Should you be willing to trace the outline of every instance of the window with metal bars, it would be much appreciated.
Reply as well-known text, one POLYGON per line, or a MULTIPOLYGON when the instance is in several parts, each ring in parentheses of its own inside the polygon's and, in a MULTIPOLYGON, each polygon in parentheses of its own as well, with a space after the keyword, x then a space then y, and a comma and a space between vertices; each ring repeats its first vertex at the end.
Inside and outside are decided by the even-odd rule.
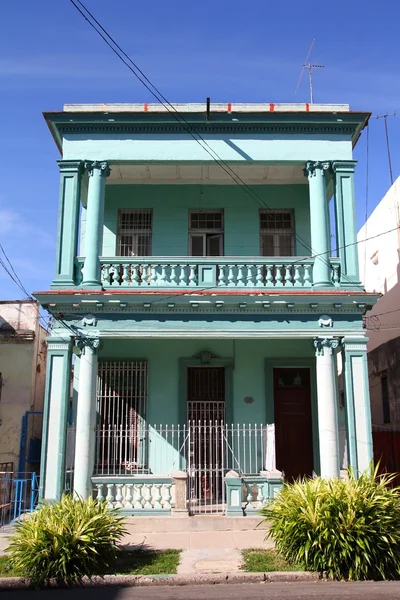
POLYGON ((262 256, 294 256, 294 218, 293 211, 288 209, 282 210, 260 210, 260 251, 262 256))
POLYGON ((124 209, 119 211, 118 219, 117 252, 119 256, 150 256, 152 252, 152 209, 124 209))
POLYGON ((97 474, 121 474, 145 468, 147 451, 146 429, 148 394, 148 370, 146 361, 107 361, 99 363, 97 383, 97 437, 95 470, 97 474))
POLYGON ((223 234, 224 230, 223 217, 223 210, 216 211, 191 211, 189 214, 189 254, 192 256, 223 256, 223 234))

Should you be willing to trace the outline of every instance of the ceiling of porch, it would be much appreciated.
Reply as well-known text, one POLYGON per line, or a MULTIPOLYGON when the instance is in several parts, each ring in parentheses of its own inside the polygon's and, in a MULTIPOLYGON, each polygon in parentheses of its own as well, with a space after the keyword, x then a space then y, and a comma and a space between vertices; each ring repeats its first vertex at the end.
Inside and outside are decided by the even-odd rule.
MULTIPOLYGON (((107 184, 137 184, 141 183, 156 184, 164 184, 168 183, 181 184, 211 183, 226 184, 234 183, 233 175, 227 173, 228 167, 216 164, 206 165, 184 164, 111 164, 111 174, 107 180, 107 184)), ((229 166, 236 176, 247 184, 308 184, 307 180, 303 173, 303 165, 240 165, 236 163, 229 166)), ((235 181, 240 183, 239 179, 235 181)))

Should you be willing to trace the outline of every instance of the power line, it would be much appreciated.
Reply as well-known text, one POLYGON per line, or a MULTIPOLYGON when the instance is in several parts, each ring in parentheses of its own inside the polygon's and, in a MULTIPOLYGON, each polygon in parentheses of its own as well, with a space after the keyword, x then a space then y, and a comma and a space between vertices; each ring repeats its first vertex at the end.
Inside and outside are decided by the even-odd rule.
MULTIPOLYGON (((211 157, 233 180, 239 186, 262 208, 272 210, 258 194, 238 175, 235 172, 217 153, 184 117, 167 99, 123 49, 118 44, 115 40, 80 0, 70 0, 70 2, 113 52, 128 68, 133 74, 159 102, 187 132, 211 157), (94 22, 92 22, 79 7, 76 2, 78 3, 94 22), (134 70, 135 68, 140 74, 140 75, 134 70), (97 25, 101 31, 95 26, 97 25)), ((314 255, 312 247, 302 237, 295 233, 296 239, 307 249, 314 255)), ((327 266, 330 263, 325 256, 324 261, 327 266)), ((321 253, 317 256, 322 256, 327 253, 321 253)))

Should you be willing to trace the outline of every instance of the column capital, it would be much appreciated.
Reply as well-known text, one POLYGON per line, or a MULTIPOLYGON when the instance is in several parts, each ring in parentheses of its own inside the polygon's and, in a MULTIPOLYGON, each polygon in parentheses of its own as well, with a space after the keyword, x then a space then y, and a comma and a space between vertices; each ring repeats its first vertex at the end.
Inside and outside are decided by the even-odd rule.
POLYGON ((342 344, 344 349, 346 353, 353 352, 367 352, 367 345, 370 338, 364 337, 360 338, 354 337, 344 337, 342 340, 342 344))
POLYGON ((338 338, 314 338, 313 343, 315 350, 317 356, 323 356, 325 353, 332 354, 334 350, 338 348, 340 341, 338 338))
POLYGON ((110 169, 107 161, 85 161, 84 166, 87 171, 89 176, 93 176, 93 175, 96 169, 97 170, 100 176, 107 177, 109 176, 111 171, 110 169))
POLYGON ((62 159, 57 161, 59 167, 60 173, 73 173, 82 174, 84 170, 84 165, 83 161, 79 160, 66 160, 62 159))
POLYGON ((343 160, 339 161, 333 161, 332 164, 332 170, 336 173, 341 172, 350 173, 354 173, 355 169, 356 166, 358 161, 352 160, 343 160))
POLYGON ((317 173, 321 173, 323 176, 325 171, 329 171, 331 167, 330 161, 307 161, 303 170, 305 177, 311 178, 317 175, 317 173))
POLYGON ((72 349, 72 337, 50 336, 45 339, 46 340, 48 351, 68 351, 72 349))
POLYGON ((81 350, 81 354, 84 355, 87 349, 91 349, 93 353, 96 353, 100 346, 101 342, 100 338, 94 337, 85 336, 83 337, 77 337, 75 343, 77 347, 81 350))

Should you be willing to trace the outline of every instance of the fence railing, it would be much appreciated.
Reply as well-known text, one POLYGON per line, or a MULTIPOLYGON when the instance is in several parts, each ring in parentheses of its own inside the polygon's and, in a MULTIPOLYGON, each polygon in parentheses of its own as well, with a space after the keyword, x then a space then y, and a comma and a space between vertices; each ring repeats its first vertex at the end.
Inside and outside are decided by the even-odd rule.
POLYGON ((222 474, 232 469, 241 474, 257 474, 266 468, 274 468, 272 464, 275 460, 275 450, 272 426, 261 424, 229 424, 221 422, 201 421, 193 421, 188 424, 178 425, 160 425, 136 424, 131 427, 104 425, 96 430, 96 446, 94 476, 151 475, 169 475, 179 470, 188 471, 189 475, 194 471, 203 471, 205 476, 212 471, 222 474), (268 444, 268 427, 270 432, 268 444))
POLYGON ((36 473, 20 473, 0 472, 0 527, 19 520, 26 514, 34 510, 38 502, 39 486, 39 479, 36 473))
POLYGON ((95 495, 98 500, 106 500, 108 508, 117 508, 135 515, 163 515, 170 514, 174 490, 173 481, 170 477, 150 476, 136 476, 135 478, 131 477, 118 477, 111 479, 108 477, 93 477, 92 481, 95 495))
MULTIPOLYGON (((314 259, 309 257, 278 257, 274 258, 241 256, 243 257, 168 257, 100 257, 101 273, 101 282, 104 287, 122 288, 194 288, 198 287, 235 288, 269 289, 274 288, 308 288, 312 286, 312 275, 314 259)), ((332 285, 340 286, 340 261, 335 258, 330 258, 332 285)), ((80 257, 76 259, 77 285, 81 283, 84 258, 80 257)))

